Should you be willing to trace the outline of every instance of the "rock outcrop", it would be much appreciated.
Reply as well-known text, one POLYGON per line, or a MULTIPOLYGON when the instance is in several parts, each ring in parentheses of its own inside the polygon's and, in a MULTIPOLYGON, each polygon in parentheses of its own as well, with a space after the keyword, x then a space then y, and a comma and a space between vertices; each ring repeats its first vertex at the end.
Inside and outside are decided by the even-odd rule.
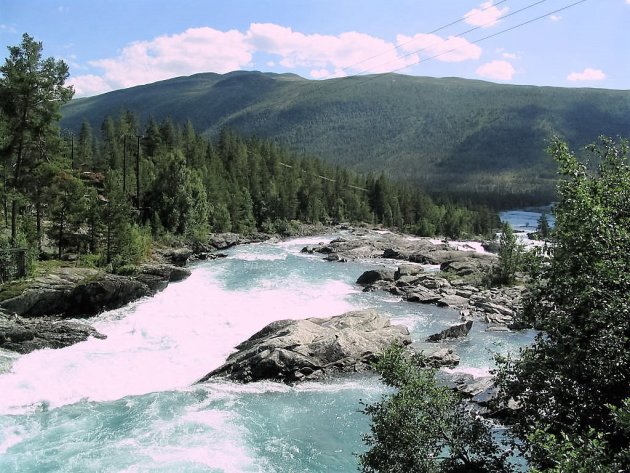
POLYGON ((118 308, 139 298, 152 295, 166 287, 169 282, 178 281, 190 275, 190 271, 184 268, 164 264, 141 267, 134 275, 124 276, 105 273, 89 268, 61 268, 50 274, 27 281, 25 289, 19 294, 0 302, 0 310, 26 317, 40 317, 50 315, 57 315, 67 317, 88 317, 104 311, 118 308))
POLYGON ((62 348, 85 340, 89 337, 102 338, 106 337, 89 325, 74 321, 69 321, 54 317, 45 317, 32 319, 7 314, 0 311, 0 348, 18 352, 24 354, 38 349, 49 348, 62 348))
POLYGON ((291 383, 306 380, 320 379, 338 373, 369 371, 371 363, 387 348, 395 343, 409 345, 411 341, 407 328, 390 324, 389 319, 372 310, 360 310, 328 318, 311 318, 303 320, 283 320, 272 323, 235 348, 239 351, 229 356, 225 364, 204 376, 199 383, 219 376, 242 382, 248 382, 268 379, 291 383))

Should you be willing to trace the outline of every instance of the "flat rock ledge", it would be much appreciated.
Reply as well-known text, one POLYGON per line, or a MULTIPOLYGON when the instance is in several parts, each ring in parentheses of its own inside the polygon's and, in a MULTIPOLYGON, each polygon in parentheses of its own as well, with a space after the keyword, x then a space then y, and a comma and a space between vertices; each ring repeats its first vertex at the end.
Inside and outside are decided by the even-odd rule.
POLYGON ((90 337, 103 339, 107 337, 90 326, 81 322, 64 320, 57 317, 44 317, 31 319, 0 312, 0 348, 24 354, 40 349, 49 348, 62 348, 86 340, 90 337))
POLYGON ((379 357, 382 352, 393 344, 409 345, 411 341, 408 328, 398 325, 391 325, 388 318, 379 314, 374 309, 349 312, 329 318, 311 318, 303 320, 284 320, 273 322, 236 347, 237 351, 228 357, 225 364, 205 375, 197 382, 203 382, 213 378, 224 378, 245 383, 261 380, 276 380, 290 384, 306 380, 317 380, 343 373, 363 372, 371 369, 371 364, 379 357))
POLYGON ((187 269, 165 264, 154 264, 141 267, 136 274, 126 276, 105 273, 89 268, 61 268, 50 274, 26 281, 24 290, 16 296, 0 301, 0 309, 24 317, 39 317, 51 315, 66 317, 87 317, 95 315, 103 311, 115 309, 142 297, 150 296, 163 289, 171 282, 182 280, 191 274, 187 269))

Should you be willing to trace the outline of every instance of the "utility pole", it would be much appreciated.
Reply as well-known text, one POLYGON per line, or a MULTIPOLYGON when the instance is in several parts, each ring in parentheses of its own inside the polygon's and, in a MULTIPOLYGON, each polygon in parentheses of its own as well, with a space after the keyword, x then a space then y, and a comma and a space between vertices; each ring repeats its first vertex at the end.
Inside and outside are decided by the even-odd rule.
POLYGON ((137 135, 137 144, 136 167, 136 201, 139 212, 141 208, 140 197, 140 145, 141 135, 137 135))
POLYGON ((74 151, 74 134, 72 131, 70 135, 71 139, 71 169, 75 170, 74 151))
POLYGON ((126 152, 127 146, 126 148, 127 134, 123 135, 123 195, 127 196, 126 195, 126 179, 127 165, 126 152))

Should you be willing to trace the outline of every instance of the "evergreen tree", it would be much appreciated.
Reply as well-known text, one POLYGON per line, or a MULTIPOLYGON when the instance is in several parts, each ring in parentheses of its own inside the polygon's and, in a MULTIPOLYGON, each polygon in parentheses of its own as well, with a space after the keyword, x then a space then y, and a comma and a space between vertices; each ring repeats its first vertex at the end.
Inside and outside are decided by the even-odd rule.
POLYGON ((493 284, 500 285, 513 285, 516 281, 516 274, 522 267, 523 263, 524 251, 523 246, 519 244, 516 236, 511 226, 508 222, 504 222, 502 226, 502 230, 499 241, 499 253, 498 251, 499 260, 493 271, 493 284))
POLYGON ((88 121, 84 121, 81 126, 78 138, 78 156, 79 170, 83 166, 87 166, 91 169, 96 168, 93 158, 93 149, 94 145, 91 125, 90 125, 88 121))
POLYGON ((63 258, 64 239, 67 234, 75 233, 84 220, 87 203, 85 197, 85 188, 81 180, 64 170, 61 170, 54 175, 51 185, 48 189, 48 199, 52 221, 52 225, 50 229, 50 236, 57 241, 58 251, 58 257, 63 258))
POLYGON ((13 177, 11 185, 13 190, 11 231, 12 241, 16 241, 17 231, 17 221, 20 200, 18 194, 24 191, 24 175, 30 172, 39 154, 35 150, 44 146, 57 135, 60 106, 71 99, 73 92, 72 88, 63 85, 69 74, 67 65, 62 61, 52 58, 42 59, 42 43, 36 41, 27 34, 23 34, 21 45, 9 47, 9 54, 0 70, 0 112, 3 116, 8 139, 3 140, 1 155, 7 167, 13 167, 13 177))
POLYGON ((541 239, 547 239, 550 235, 551 230, 549 224, 546 214, 542 213, 538 220, 537 231, 541 239))

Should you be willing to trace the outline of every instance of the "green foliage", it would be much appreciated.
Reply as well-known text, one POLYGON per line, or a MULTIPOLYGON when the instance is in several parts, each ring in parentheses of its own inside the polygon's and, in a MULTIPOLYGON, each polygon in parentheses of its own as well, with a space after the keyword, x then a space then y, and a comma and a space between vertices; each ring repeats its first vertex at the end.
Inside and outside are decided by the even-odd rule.
POLYGON ((18 216, 21 203, 16 194, 22 193, 27 197, 32 189, 25 178, 41 159, 59 143, 56 132, 60 117, 59 110, 62 104, 70 100, 73 94, 72 88, 63 86, 69 74, 68 67, 63 61, 58 61, 53 58, 42 59, 42 45, 27 34, 23 34, 21 45, 9 47, 9 55, 0 69, 0 111, 6 134, 0 145, 0 156, 6 169, 14 169, 10 185, 13 192, 12 204, 11 235, 15 245, 18 228, 18 216))
POLYGON ((502 226, 502 231, 499 240, 499 253, 498 251, 499 260, 497 265, 493 269, 491 277, 493 285, 503 286, 504 285, 513 285, 516 281, 516 274, 523 268, 524 258, 524 250, 522 245, 518 243, 517 238, 508 222, 504 222, 502 226))
POLYGON ((383 397, 380 402, 365 406, 363 412, 372 418, 371 433, 364 436, 364 441, 370 449, 359 457, 362 471, 367 473, 440 472, 508 472, 513 470, 507 461, 508 453, 493 440, 489 426, 481 419, 466 409, 463 403, 450 388, 440 385, 435 378, 435 370, 426 368, 424 358, 420 355, 410 355, 401 346, 394 346, 383 354, 375 367, 386 385, 394 389, 392 393, 383 397))
POLYGON ((542 213, 538 220, 537 229, 538 237, 544 240, 548 238, 551 234, 551 230, 548 219, 546 214, 542 213))
MULTIPOLYGON (((559 185, 559 201, 554 210, 556 224, 552 242, 546 249, 549 257, 542 262, 532 276, 533 286, 524 306, 525 318, 543 330, 533 345, 522 350, 520 359, 503 361, 498 380, 502 387, 505 400, 512 398, 521 405, 515 414, 513 431, 523 442, 532 465, 540 469, 550 468, 549 444, 554 442, 575 457, 575 463, 592 451, 601 451, 605 440, 607 454, 612 458, 629 446, 630 432, 616 421, 615 413, 630 395, 630 259, 630 168, 627 157, 628 147, 625 141, 617 143, 603 137, 600 144, 589 148, 599 165, 593 172, 577 159, 562 141, 554 140, 549 151, 559 164, 562 179, 559 185)), ((627 456, 623 468, 630 468, 627 456)))
POLYGON ((56 240, 58 248, 58 257, 61 259, 63 251, 64 239, 68 233, 76 233, 84 220, 87 209, 86 190, 82 181, 66 171, 58 171, 52 178, 51 184, 48 188, 46 193, 52 224, 49 230, 51 239, 56 240))

